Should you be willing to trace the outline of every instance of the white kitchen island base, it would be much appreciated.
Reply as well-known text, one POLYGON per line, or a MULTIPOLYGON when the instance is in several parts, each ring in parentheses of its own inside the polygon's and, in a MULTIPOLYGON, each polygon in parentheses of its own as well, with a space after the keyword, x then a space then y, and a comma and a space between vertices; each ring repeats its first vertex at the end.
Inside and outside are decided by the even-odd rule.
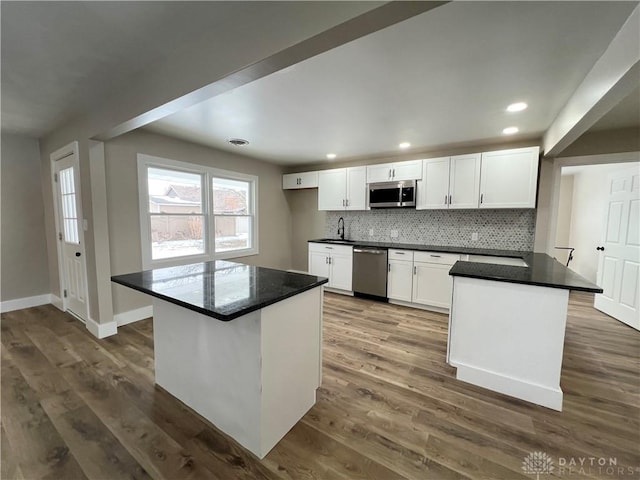
POLYGON ((229 321, 221 321, 157 298, 153 300, 153 315, 156 383, 208 420, 258 457, 262 459, 314 404, 321 379, 322 287, 317 287, 229 321))
POLYGON ((560 383, 569 290, 526 284, 504 282, 458 276, 454 276, 453 297, 449 323, 448 362, 457 368, 457 379, 556 410, 561 411, 563 394, 560 383))

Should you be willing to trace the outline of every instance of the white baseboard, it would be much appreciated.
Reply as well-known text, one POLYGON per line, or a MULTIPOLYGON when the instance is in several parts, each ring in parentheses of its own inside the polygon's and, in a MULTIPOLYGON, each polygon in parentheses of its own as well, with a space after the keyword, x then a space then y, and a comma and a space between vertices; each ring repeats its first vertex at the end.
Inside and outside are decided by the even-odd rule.
POLYGON ((63 311, 63 302, 61 298, 53 294, 51 294, 50 297, 51 297, 51 301, 50 303, 58 309, 62 311, 63 311))
POLYGON ((100 339, 113 335, 117 334, 117 322, 113 321, 105 323, 96 323, 94 319, 88 318, 86 322, 86 326, 89 331, 96 337, 100 339))
POLYGON ((4 301, 0 302, 0 312, 4 313, 27 308, 44 305, 52 303, 51 294, 45 294, 43 295, 33 296, 4 301))
POLYGON ((149 306, 143 307, 137 309, 131 310, 114 315, 114 320, 117 324, 117 326, 122 326, 145 319, 153 316, 153 308, 150 304, 149 306))
POLYGON ((457 367, 456 379, 534 403, 558 411, 562 411, 563 397, 563 393, 560 387, 555 388, 547 386, 530 383, 525 381, 456 362, 450 362, 453 366, 457 367))

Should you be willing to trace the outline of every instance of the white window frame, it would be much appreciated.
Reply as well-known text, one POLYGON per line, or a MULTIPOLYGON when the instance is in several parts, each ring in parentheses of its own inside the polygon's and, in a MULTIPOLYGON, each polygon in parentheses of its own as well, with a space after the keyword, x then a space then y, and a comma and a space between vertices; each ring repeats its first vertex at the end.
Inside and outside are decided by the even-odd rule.
POLYGON ((143 269, 155 268, 188 264, 207 261, 236 258, 259 254, 258 219, 258 180, 257 176, 210 167, 144 154, 138 154, 137 159, 141 249, 143 269), (197 174, 202 176, 202 184, 203 198, 202 209, 204 221, 203 229, 205 233, 205 250, 204 254, 188 255, 163 259, 152 259, 152 247, 149 208, 148 181, 147 176, 148 168, 162 168, 197 174), (251 248, 220 252, 215 252, 215 241, 213 199, 213 178, 220 178, 250 182, 250 189, 249 208, 251 212, 251 248))

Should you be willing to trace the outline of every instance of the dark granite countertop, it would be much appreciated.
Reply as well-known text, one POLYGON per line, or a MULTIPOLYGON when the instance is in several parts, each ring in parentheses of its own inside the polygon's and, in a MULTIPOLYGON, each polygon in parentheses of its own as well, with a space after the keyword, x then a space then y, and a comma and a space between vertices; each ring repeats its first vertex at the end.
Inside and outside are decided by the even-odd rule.
POLYGON ((527 263, 527 267, 460 261, 456 262, 450 271, 450 275, 514 283, 534 285, 556 288, 597 293, 602 293, 602 289, 566 267, 547 254, 524 251, 473 248, 467 247, 396 243, 357 241, 345 241, 323 238, 308 241, 314 243, 325 243, 366 247, 400 249, 471 255, 494 256, 516 258, 521 258, 527 263))
POLYGON ((337 239, 332 239, 324 238, 320 239, 309 240, 308 243, 324 243, 344 245, 348 245, 356 247, 370 247, 390 249, 399 249, 445 253, 467 254, 472 255, 495 256, 518 258, 522 258, 533 252, 510 250, 488 249, 467 247, 434 245, 398 243, 358 241, 344 241, 337 239))
POLYGON ((114 282, 203 314, 224 321, 228 321, 278 302, 326 283, 327 278, 266 268, 225 261, 210 261, 181 266, 162 268, 115 276, 110 279, 114 282))
POLYGON ((529 253, 521 258, 529 265, 525 267, 461 261, 456 262, 449 272, 450 275, 496 281, 548 287, 597 293, 602 293, 602 289, 566 267, 548 255, 541 253, 529 253))

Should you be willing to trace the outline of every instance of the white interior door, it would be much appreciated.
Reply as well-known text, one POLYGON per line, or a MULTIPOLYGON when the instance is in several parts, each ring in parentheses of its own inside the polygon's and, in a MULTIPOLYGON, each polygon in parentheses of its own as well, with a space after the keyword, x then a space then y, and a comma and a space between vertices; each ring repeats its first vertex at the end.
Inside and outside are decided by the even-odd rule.
POLYGON ((595 308, 635 328, 640 330, 640 312, 638 306, 640 294, 640 173, 636 167, 625 171, 609 175, 609 198, 605 216, 602 244, 597 247, 600 253, 597 281, 604 292, 595 296, 595 308))
POLYGON ((84 246, 83 223, 81 212, 81 199, 77 151, 72 151, 71 153, 53 162, 55 192, 57 207, 57 224, 58 230, 60 275, 64 309, 69 311, 85 322, 88 316, 86 266, 84 246))

